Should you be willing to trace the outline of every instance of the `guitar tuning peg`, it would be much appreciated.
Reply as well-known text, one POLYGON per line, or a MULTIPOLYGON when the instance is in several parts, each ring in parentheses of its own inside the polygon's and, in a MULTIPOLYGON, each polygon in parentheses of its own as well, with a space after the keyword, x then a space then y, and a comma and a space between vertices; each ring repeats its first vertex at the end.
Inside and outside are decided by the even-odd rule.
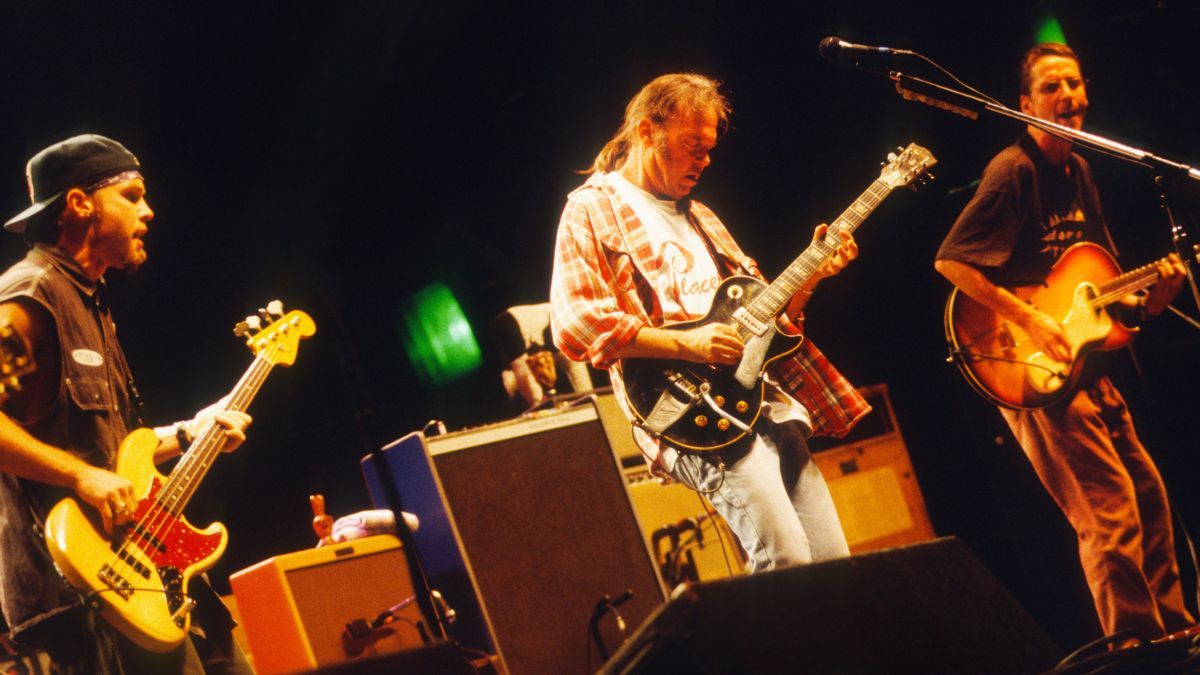
POLYGON ((250 331, 259 332, 262 328, 262 323, 260 317, 253 315, 246 316, 245 323, 250 331))
POLYGON ((892 162, 896 161, 898 157, 894 152, 890 152, 887 156, 888 163, 892 162))
POLYGON ((275 319, 283 318, 284 313, 282 301, 276 300, 272 300, 267 304, 266 309, 269 315, 275 319))
POLYGON ((272 322, 273 320, 271 316, 265 308, 260 308, 257 310, 257 314, 261 321, 268 324, 272 322))
POLYGON ((233 334, 238 337, 243 337, 247 335, 250 331, 249 324, 245 321, 237 323, 233 329, 233 334))

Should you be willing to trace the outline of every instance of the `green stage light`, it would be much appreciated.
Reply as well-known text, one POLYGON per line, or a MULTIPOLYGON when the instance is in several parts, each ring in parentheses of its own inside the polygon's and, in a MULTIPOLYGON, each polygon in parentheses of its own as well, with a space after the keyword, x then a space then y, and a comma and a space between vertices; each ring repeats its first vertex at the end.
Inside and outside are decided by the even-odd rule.
POLYGON ((469 323, 455 295, 445 283, 436 282, 413 294, 401 307, 398 327, 406 354, 421 378, 435 385, 442 385, 466 375, 478 368, 482 364, 481 350, 469 323))
POLYGON ((1066 38, 1061 25, 1054 14, 1050 12, 1041 19, 1035 28, 1035 44, 1045 43, 1050 42, 1063 44, 1067 44, 1066 38))

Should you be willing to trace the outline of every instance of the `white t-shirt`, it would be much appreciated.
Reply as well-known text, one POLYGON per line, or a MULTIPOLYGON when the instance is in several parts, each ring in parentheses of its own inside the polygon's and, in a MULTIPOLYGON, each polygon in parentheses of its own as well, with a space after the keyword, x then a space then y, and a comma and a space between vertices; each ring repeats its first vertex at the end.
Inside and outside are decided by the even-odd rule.
POLYGON ((643 225, 657 259, 663 266, 664 273, 656 281, 662 288, 655 288, 656 295, 662 303, 665 316, 669 316, 681 310, 690 319, 704 317, 711 306, 713 295, 720 282, 718 270, 708 247, 684 214, 680 212, 676 201, 660 199, 633 184, 615 171, 605 175, 620 195, 631 207, 643 225))

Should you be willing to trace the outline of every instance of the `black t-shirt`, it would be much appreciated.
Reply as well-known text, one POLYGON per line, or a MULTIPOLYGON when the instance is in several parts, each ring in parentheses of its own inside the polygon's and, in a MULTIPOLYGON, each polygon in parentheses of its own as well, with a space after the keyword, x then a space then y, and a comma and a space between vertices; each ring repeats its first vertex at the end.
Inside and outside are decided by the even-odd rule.
POLYGON ((936 258, 958 261, 978 267, 991 282, 1003 286, 1029 285, 1044 282, 1052 265, 1069 246, 1086 240, 1101 245, 1116 253, 1108 234, 1090 168, 1083 158, 1073 152, 1070 156, 1068 173, 1056 168, 1047 161, 1031 136, 1025 132, 1016 142, 999 153, 986 167, 976 193, 959 216, 939 248, 936 258))

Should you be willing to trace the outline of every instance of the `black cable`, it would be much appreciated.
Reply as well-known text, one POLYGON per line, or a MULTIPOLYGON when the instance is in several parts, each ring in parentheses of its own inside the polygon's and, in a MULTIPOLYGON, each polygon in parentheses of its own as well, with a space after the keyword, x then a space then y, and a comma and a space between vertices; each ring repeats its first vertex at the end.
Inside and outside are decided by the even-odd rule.
POLYGON ((996 99, 985 93, 976 89, 958 78, 951 72, 930 58, 917 52, 915 55, 952 79, 956 83, 974 93, 987 101, 997 105, 1003 106, 1003 104, 996 99))
POLYGON ((959 349, 951 349, 950 354, 951 358, 971 357, 972 361, 988 360, 1004 362, 1044 370, 1055 376, 1061 376, 1060 373, 1046 366, 1039 364, 1022 360, 979 353, 971 352, 959 349))
MULTIPOLYGON (((718 493, 724 486, 726 475, 726 468, 723 460, 719 460, 717 468, 720 472, 720 479, 717 485, 711 489, 704 489, 699 486, 699 482, 695 473, 688 469, 692 469, 685 464, 680 470, 691 481, 682 483, 700 495, 710 495, 718 493)), ((676 462, 677 467, 687 457, 693 456, 686 453, 679 453, 676 462)), ((698 458, 698 461, 706 461, 702 458, 698 458)))
POLYGON ((725 538, 723 529, 715 519, 718 515, 714 507, 709 504, 701 495, 697 494, 697 497, 704 511, 709 523, 711 523, 716 533, 718 541, 726 567, 727 571, 730 576, 734 576, 725 538))

